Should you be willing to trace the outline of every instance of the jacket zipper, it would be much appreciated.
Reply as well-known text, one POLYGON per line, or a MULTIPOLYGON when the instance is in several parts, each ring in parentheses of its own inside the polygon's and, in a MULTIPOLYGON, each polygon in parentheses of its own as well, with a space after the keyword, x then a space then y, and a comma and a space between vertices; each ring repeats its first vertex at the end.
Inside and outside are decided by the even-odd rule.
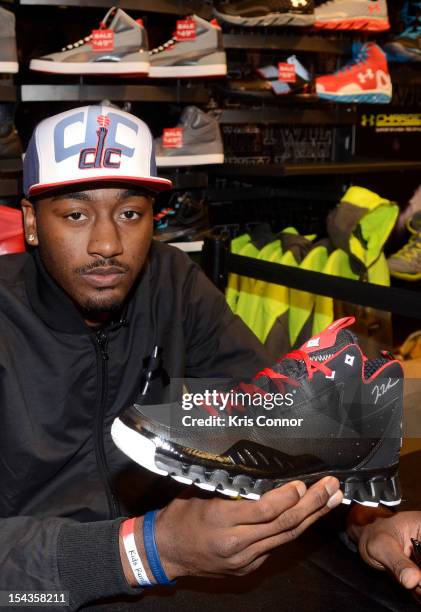
POLYGON ((99 399, 95 416, 95 452, 98 469, 105 489, 111 518, 115 518, 119 516, 119 506, 117 501, 114 496, 109 476, 104 446, 104 418, 105 408, 108 391, 108 362, 109 356, 107 351, 108 337, 104 331, 100 330, 95 333, 95 345, 100 365, 98 369, 99 377, 99 399))

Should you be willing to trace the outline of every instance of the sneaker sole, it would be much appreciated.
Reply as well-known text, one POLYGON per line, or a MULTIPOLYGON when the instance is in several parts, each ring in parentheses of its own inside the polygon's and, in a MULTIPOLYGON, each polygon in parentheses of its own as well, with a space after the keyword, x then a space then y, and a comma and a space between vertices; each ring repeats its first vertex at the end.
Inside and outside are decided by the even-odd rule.
POLYGON ((313 26, 318 29, 339 30, 361 30, 375 32, 389 31, 390 27, 390 23, 388 19, 375 19, 367 17, 361 17, 341 20, 341 19, 325 20, 316 17, 316 20, 313 26))
POLYGON ((387 104, 391 102, 392 98, 391 94, 384 93, 372 92, 349 94, 336 94, 325 92, 317 92, 318 97, 322 99, 340 103, 379 104, 387 104))
POLYGON ((299 476, 290 479, 276 480, 265 479, 257 480, 247 475, 232 475, 222 468, 212 468, 186 461, 185 456, 181 459, 162 453, 153 440, 156 436, 143 429, 139 432, 129 427, 118 418, 113 423, 111 430, 112 439, 118 448, 133 461, 152 472, 164 476, 169 476, 181 484, 193 485, 210 492, 218 492, 226 496, 257 500, 267 491, 281 486, 293 480, 301 480, 309 485, 326 476, 334 476, 339 479, 344 496, 342 503, 347 505, 354 501, 367 507, 377 507, 380 503, 390 507, 400 505, 401 496, 397 465, 380 470, 338 471, 334 470, 299 476))
POLYGON ((31 70, 49 73, 66 74, 109 74, 113 75, 124 74, 149 74, 149 62, 84 62, 56 62, 40 60, 31 60, 29 67, 31 70))
POLYGON ((409 281, 417 281, 421 280, 421 272, 414 274, 405 273, 401 273, 393 271, 390 271, 391 276, 395 278, 401 279, 409 281))
POLYGON ((19 70, 19 66, 17 62, 5 61, 1 62, 0 63, 0 73, 17 73, 19 70))
POLYGON ((264 27, 269 26, 283 26, 306 27, 314 25, 315 21, 315 16, 312 14, 278 13, 270 13, 264 16, 252 17, 246 17, 230 15, 220 12, 214 9, 215 16, 223 21, 236 25, 252 27, 260 26, 264 27))
POLYGON ((227 72, 227 66, 223 64, 217 65, 208 65, 186 66, 151 66, 149 72, 149 77, 154 78, 178 78, 201 77, 219 77, 226 76, 227 72))
POLYGON ((197 155, 184 155, 168 157, 156 156, 156 163, 158 167, 171 167, 193 165, 201 165, 222 164, 224 161, 224 154, 201 154, 197 155))

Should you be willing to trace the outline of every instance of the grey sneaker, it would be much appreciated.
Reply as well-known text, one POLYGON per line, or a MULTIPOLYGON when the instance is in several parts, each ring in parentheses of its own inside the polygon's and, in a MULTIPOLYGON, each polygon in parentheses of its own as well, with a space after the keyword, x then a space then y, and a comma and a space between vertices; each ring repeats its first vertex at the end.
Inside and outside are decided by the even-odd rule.
POLYGON ((113 31, 113 50, 93 50, 93 38, 92 34, 73 44, 69 44, 59 52, 46 55, 38 59, 31 60, 29 69, 46 72, 65 74, 149 74, 149 62, 147 34, 141 22, 136 21, 120 9, 114 7, 109 10, 101 24, 101 29, 113 31))
POLYGON ((3 8, 0 8, 0 73, 17 73, 19 69, 17 57, 17 52, 15 30, 15 15, 11 12, 3 8))
POLYGON ((315 16, 316 18, 315 27, 323 29, 354 30, 373 31, 387 31, 390 27, 386 0, 327 0, 315 9, 315 16))
POLYGON ((156 78, 166 78, 222 76, 226 75, 227 71, 226 55, 223 49, 221 31, 219 27, 195 15, 191 18, 195 25, 195 36, 194 40, 179 41, 175 36, 162 45, 150 51, 150 69, 149 76, 156 78))
POLYGON ((224 159, 223 144, 218 121, 210 115, 193 106, 187 106, 182 113, 178 124, 175 128, 177 139, 173 146, 166 142, 165 134, 155 140, 156 156, 157 167, 162 167, 194 165, 202 165, 223 163, 224 159))
POLYGON ((298 26, 300 27, 313 25, 315 19, 314 12, 314 0, 262 0, 258 2, 254 0, 242 0, 236 1, 230 0, 227 2, 218 2, 214 10, 214 14, 219 18, 224 21, 232 24, 251 27, 260 26, 298 26))
POLYGON ((416 281, 421 280, 421 212, 416 212, 408 222, 407 227, 412 235, 407 243, 403 247, 403 248, 388 259, 389 268, 392 276, 398 278, 410 281, 416 281))

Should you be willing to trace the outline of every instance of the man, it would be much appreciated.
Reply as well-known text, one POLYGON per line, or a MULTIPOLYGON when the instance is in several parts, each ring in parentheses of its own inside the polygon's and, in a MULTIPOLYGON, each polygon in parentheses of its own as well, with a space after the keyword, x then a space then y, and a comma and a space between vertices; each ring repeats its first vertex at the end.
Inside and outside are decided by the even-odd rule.
MULTIPOLYGON (((269 362, 259 342, 227 307, 223 297, 185 255, 167 246, 152 243, 152 203, 155 192, 171 187, 170 181, 156 177, 152 137, 145 124, 132 115, 107 107, 94 106, 71 110, 43 121, 35 130, 25 155, 23 215, 26 239, 34 252, 0 258, 0 394, 2 401, 0 476, 2 487, 0 502, 0 589, 7 590, 69 591, 72 611, 99 598, 140 592, 120 534, 124 517, 135 516, 134 540, 150 583, 154 583, 142 538, 143 511, 154 509, 148 473, 132 464, 112 443, 109 429, 114 418, 137 398, 155 347, 161 347, 161 371, 165 377, 251 376, 269 362)), ((302 482, 294 482, 264 495, 258 502, 178 496, 158 513, 156 529, 157 552, 168 580, 185 575, 244 575, 260 566, 273 548, 293 539, 342 500, 338 480, 329 476, 307 489, 302 482)))

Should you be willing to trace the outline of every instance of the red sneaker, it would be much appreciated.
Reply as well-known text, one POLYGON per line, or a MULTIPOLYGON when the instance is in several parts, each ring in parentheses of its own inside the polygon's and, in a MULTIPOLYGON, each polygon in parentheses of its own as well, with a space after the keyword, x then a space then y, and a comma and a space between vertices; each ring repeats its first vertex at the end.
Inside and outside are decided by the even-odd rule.
POLYGON ((386 57, 381 48, 374 43, 370 42, 362 46, 357 56, 350 62, 333 74, 316 78, 316 92, 320 98, 338 102, 353 103, 389 103, 392 98, 392 85, 386 57))

